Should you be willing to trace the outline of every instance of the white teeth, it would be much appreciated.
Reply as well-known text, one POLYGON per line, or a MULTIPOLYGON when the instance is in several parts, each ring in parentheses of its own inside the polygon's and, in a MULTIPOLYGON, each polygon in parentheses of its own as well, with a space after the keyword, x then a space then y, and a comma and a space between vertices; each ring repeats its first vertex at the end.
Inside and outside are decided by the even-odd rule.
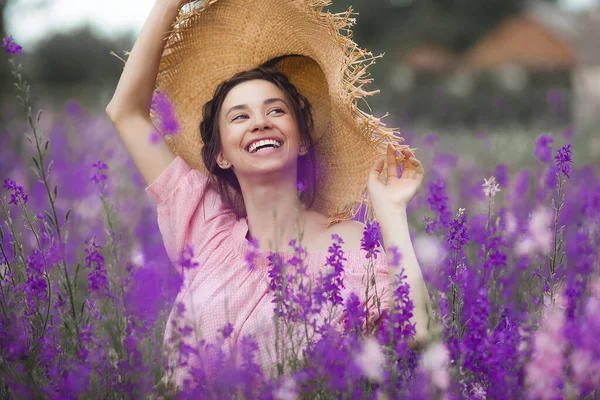
POLYGON ((280 147, 282 143, 275 140, 269 139, 267 140, 263 140, 252 143, 248 149, 249 152, 252 153, 256 152, 257 147, 262 146, 269 144, 273 145, 276 149, 280 147))

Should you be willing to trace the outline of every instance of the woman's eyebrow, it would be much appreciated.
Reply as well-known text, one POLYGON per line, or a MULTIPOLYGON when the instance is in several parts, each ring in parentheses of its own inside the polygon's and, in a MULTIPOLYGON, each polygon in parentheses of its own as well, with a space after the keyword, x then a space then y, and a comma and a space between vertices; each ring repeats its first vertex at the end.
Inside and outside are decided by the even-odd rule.
MULTIPOLYGON (((227 111, 226 116, 233 111, 238 110, 245 109, 249 108, 247 104, 239 104, 241 105, 236 105, 232 107, 227 111)), ((266 105, 274 103, 280 101, 284 103, 287 107, 287 104, 283 99, 279 98, 269 98, 264 101, 263 104, 266 105)))

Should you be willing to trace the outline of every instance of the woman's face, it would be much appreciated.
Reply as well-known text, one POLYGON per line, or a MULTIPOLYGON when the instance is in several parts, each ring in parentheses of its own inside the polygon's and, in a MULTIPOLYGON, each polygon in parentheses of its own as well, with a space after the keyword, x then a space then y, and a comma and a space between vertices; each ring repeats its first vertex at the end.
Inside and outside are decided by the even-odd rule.
POLYGON ((239 180, 240 174, 252 174, 282 171, 295 171, 298 155, 303 155, 307 153, 306 149, 300 150, 301 144, 301 135, 293 113, 293 109, 287 96, 273 83, 263 80, 252 80, 241 83, 230 90, 223 102, 219 117, 219 122, 222 150, 217 157, 217 161, 221 168, 233 168, 239 180))

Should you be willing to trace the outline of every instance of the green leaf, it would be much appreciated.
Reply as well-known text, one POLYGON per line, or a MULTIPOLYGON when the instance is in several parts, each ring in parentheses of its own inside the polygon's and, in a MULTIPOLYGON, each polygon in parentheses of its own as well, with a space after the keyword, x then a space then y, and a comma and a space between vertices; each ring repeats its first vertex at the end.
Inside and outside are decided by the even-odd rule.
POLYGON ((53 219, 52 215, 47 211, 44 211, 45 214, 50 222, 55 229, 56 226, 53 219))
POLYGON ((37 170, 32 166, 31 165, 31 169, 36 177, 38 181, 42 181, 41 180, 38 170, 37 170))
POLYGON ((36 119, 36 123, 39 124, 40 119, 43 111, 44 110, 40 109, 37 114, 36 119))
POLYGON ((29 143, 32 144, 32 140, 30 135, 28 135, 30 134, 26 132, 25 134, 24 134, 29 143))
POLYGON ((51 161, 48 167, 47 175, 47 179, 48 179, 51 173, 52 168, 54 161, 55 160, 51 160, 51 161))
POLYGON ((54 200, 56 200, 57 196, 57 185, 55 185, 54 190, 54 200))
POLYGON ((52 228, 50 226, 46 221, 45 219, 44 222, 44 226, 47 232, 51 232, 52 230, 52 228))
POLYGON ((3 243, 4 237, 4 235, 1 225, 0 226, 0 243, 3 243))
POLYGON ((45 155, 47 151, 49 146, 49 140, 46 140, 44 147, 43 155, 44 153, 45 155))
POLYGON ((80 271, 81 263, 78 263, 75 270, 74 280, 75 288, 77 284, 79 271, 80 271))
POLYGON ((64 224, 66 224, 68 221, 69 216, 72 210, 69 208, 66 213, 65 216, 64 220, 64 224))
POLYGON ((32 159, 34 162, 35 166, 38 171, 40 171, 39 163, 38 162, 36 158, 34 157, 32 157, 32 159))

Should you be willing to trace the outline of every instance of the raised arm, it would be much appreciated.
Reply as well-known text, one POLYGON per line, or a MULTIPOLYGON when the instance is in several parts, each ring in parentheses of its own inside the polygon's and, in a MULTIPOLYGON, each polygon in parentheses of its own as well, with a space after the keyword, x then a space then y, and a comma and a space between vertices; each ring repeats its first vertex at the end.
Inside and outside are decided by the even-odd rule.
POLYGON ((163 170, 174 160, 175 156, 161 137, 158 144, 149 140, 151 132, 155 129, 150 117, 150 108, 160 61, 166 42, 166 32, 170 30, 179 10, 188 0, 155 0, 155 3, 143 27, 130 54, 113 96, 106 109, 107 114, 114 124, 125 146, 145 181, 148 185, 156 180, 163 170))

